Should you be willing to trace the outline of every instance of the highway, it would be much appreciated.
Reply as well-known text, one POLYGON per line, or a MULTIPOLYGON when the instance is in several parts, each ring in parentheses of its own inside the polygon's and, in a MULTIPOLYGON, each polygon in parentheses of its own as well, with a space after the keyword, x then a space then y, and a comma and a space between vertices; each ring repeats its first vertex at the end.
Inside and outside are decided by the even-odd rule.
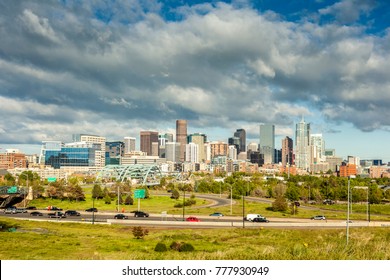
MULTIPOLYGON (((160 214, 151 214, 150 217, 137 218, 133 216, 133 213, 125 213, 129 219, 119 220, 114 219, 115 212, 109 212, 99 213, 94 214, 94 223, 109 224, 119 224, 133 226, 139 225, 148 227, 175 228, 219 228, 223 227, 230 228, 242 228, 240 227, 251 228, 269 227, 276 228, 346 228, 346 220, 316 220, 293 218, 269 218, 270 223, 255 223, 246 221, 244 223, 242 217, 233 217, 227 216, 221 217, 199 216, 200 222, 191 222, 183 221, 182 215, 168 215, 164 216, 160 214)), ((43 216, 32 216, 28 213, 6 214, 1 210, 0 215, 12 218, 42 221, 67 222, 92 223, 92 213, 81 211, 81 216, 68 216, 65 218, 49 218, 47 214, 50 211, 42 210, 43 216)), ((390 227, 390 222, 386 221, 376 221, 368 223, 367 221, 353 221, 348 227, 390 227)))

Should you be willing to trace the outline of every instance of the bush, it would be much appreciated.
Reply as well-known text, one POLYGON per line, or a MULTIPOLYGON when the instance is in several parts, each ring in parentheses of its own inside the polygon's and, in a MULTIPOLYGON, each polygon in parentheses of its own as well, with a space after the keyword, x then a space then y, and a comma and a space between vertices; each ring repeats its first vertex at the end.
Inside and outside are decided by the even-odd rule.
POLYGON ((187 243, 183 243, 174 241, 174 242, 171 243, 170 248, 173 250, 180 252, 188 252, 193 251, 195 250, 193 246, 191 244, 187 243))
POLYGON ((163 252, 167 251, 167 247, 164 243, 160 242, 156 244, 154 251, 157 252, 163 252))
POLYGON ((278 195, 275 200, 272 204, 273 211, 278 211, 283 212, 287 210, 288 206, 288 205, 285 198, 283 196, 279 195, 278 195))
POLYGON ((111 199, 109 195, 106 195, 104 199, 106 205, 107 204, 111 204, 111 199))
POLYGON ((173 241, 170 246, 170 249, 178 251, 180 250, 181 244, 180 242, 173 241))
POLYGON ((179 249, 179 252, 189 252, 194 251, 194 247, 191 244, 187 243, 182 243, 179 249))
POLYGON ((136 239, 142 239, 149 233, 148 229, 144 229, 140 226, 136 226, 138 227, 134 227, 132 231, 133 235, 136 239))

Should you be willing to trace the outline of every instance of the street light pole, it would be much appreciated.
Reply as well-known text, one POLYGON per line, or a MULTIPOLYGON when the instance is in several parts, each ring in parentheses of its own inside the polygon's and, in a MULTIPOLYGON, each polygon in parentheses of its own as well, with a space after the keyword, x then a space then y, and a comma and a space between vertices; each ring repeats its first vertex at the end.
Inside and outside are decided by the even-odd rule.
POLYGON ((346 245, 348 245, 349 234, 349 230, 350 214, 350 183, 350 179, 355 177, 354 175, 350 175, 349 177, 348 175, 348 190, 347 201, 348 199, 347 206, 347 213, 346 230, 346 245))
POLYGON ((346 230, 346 245, 348 245, 349 233, 349 220, 350 210, 349 206, 350 194, 350 177, 348 177, 348 187, 347 194, 348 192, 347 197, 347 213, 346 230))

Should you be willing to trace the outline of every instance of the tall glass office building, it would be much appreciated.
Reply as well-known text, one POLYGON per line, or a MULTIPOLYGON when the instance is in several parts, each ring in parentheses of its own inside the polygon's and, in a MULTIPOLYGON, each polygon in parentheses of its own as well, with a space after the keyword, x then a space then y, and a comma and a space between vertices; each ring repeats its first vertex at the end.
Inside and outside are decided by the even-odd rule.
POLYGON ((53 146, 51 142, 46 147, 44 142, 43 145, 41 155, 44 159, 44 164, 51 166, 56 169, 63 167, 76 166, 95 166, 96 151, 99 151, 101 148, 99 144, 94 144, 82 142, 65 144, 53 146))

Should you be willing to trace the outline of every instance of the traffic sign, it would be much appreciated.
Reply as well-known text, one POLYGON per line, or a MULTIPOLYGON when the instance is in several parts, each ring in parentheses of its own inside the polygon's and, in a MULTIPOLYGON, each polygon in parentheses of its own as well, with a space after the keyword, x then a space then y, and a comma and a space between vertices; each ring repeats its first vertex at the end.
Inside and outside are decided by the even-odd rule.
POLYGON ((47 180, 49 182, 56 182, 56 177, 48 177, 47 180))
POLYGON ((134 190, 134 198, 138 199, 143 198, 141 199, 145 198, 145 189, 138 189, 134 190))

